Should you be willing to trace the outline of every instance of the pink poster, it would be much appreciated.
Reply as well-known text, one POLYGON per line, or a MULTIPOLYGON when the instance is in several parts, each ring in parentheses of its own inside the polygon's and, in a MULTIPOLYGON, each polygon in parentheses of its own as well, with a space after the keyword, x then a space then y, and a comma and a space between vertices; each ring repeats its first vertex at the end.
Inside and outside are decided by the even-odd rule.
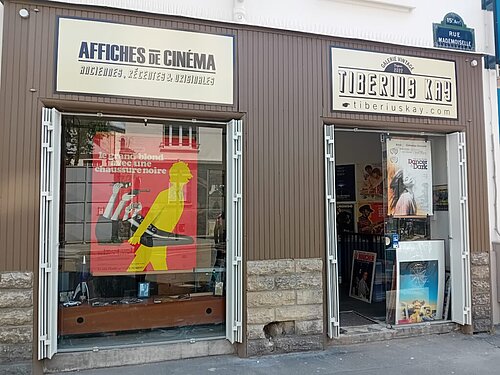
POLYGON ((92 172, 91 247, 90 268, 93 275, 111 275, 133 273, 156 273, 171 270, 185 270, 194 268, 196 264, 197 202, 197 144, 180 145, 177 138, 166 144, 164 136, 139 134, 97 133, 93 138, 94 146, 92 172))

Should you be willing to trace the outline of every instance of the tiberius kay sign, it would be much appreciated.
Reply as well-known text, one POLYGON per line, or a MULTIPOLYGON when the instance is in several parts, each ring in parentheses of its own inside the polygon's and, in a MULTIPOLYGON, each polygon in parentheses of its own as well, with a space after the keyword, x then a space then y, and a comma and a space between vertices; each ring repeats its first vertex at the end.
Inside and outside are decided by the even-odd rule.
POLYGON ((56 91, 61 92, 96 94, 227 104, 233 104, 233 36, 227 36, 138 26, 82 19, 59 17, 58 22, 56 91))
POLYGON ((361 112, 375 114, 387 114, 457 119, 457 97, 455 67, 455 63, 451 61, 438 60, 398 55, 386 54, 357 50, 337 48, 331 47, 332 86, 332 107, 334 111, 361 112))

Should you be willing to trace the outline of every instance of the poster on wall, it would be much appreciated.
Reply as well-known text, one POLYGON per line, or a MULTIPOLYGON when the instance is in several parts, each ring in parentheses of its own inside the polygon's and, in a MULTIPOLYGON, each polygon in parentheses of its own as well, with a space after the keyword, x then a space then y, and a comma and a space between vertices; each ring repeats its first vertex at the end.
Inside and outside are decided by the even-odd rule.
POLYGON ((354 213, 355 205, 354 203, 339 203, 336 205, 336 209, 337 217, 336 215, 337 231, 339 234, 344 233, 354 233, 355 225, 355 217, 354 213))
POLYGON ((372 298, 374 275, 375 277, 376 253, 356 250, 354 249, 350 283, 350 291, 349 296, 366 302, 371 303, 372 298))
POLYGON ((368 201, 368 200, 375 201, 383 201, 383 177, 382 168, 381 164, 373 163, 366 163, 358 165, 357 171, 358 179, 358 199, 368 201))
POLYGON ((356 201, 355 188, 355 164, 350 164, 348 165, 336 165, 335 183, 336 187, 336 200, 340 202, 351 201, 356 201))
POLYGON ((448 190, 447 185, 437 185, 433 187, 433 207, 434 211, 448 211, 448 190))
POLYGON ((170 270, 186 270, 196 267, 197 200, 197 148, 195 144, 187 145, 179 145, 179 139, 173 139, 174 146, 167 146, 162 136, 139 134, 97 133, 93 139, 91 233, 90 270, 93 275, 112 275, 132 273, 158 273, 170 270))
POLYGON ((430 218, 426 217, 422 218, 391 218, 387 220, 387 225, 386 229, 387 233, 395 233, 398 235, 399 241, 412 241, 430 239, 430 218))
POLYGON ((422 241, 401 242, 397 254, 396 272, 397 276, 396 285, 396 324, 402 324, 419 323, 441 319, 443 306, 444 292, 444 240, 422 241))
POLYGON ((357 225, 358 233, 363 234, 375 234, 382 235, 384 232, 384 208, 382 202, 361 202, 358 206, 358 212, 357 225))
POLYGON ((386 144, 387 160, 387 180, 388 216, 402 217, 413 216, 425 216, 433 214, 432 175, 431 152, 431 143, 423 139, 418 139, 398 138, 394 137, 392 138, 387 138, 386 144))

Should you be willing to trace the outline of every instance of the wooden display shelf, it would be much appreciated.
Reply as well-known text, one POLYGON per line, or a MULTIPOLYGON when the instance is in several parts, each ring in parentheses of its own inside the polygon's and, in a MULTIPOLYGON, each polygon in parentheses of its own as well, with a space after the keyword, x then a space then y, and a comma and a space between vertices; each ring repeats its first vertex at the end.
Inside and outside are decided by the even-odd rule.
POLYGON ((59 307, 58 320, 59 335, 85 334, 159 328, 206 324, 216 324, 225 322, 225 298, 216 296, 200 296, 185 300, 162 301, 161 303, 154 303, 152 298, 139 303, 131 304, 118 304, 94 307, 88 304, 71 307, 59 307))

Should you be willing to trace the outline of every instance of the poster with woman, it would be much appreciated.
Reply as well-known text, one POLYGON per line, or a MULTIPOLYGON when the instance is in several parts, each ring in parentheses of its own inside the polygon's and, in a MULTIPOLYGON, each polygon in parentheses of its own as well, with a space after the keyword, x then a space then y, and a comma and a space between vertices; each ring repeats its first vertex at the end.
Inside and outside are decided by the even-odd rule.
POLYGON ((382 168, 381 164, 375 163, 366 163, 362 164, 359 164, 357 168, 358 192, 358 200, 373 201, 381 201, 383 198, 383 177, 382 168))
POLYGON ((386 144, 387 158, 387 179, 388 215, 398 217, 433 215, 432 173, 431 154, 431 143, 424 139, 420 139, 398 138, 394 137, 392 138, 387 138, 386 144))

